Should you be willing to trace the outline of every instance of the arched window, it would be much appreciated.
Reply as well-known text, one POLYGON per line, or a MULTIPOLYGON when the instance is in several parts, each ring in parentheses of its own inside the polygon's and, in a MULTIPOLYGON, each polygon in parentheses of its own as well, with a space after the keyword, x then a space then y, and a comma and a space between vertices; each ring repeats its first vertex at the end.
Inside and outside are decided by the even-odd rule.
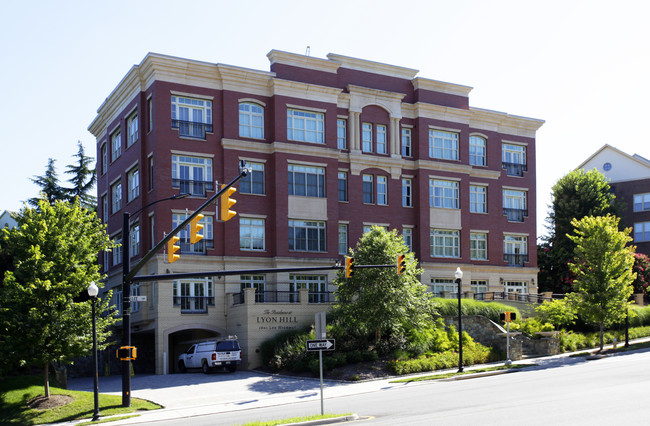
POLYGON ((258 104, 247 102, 243 102, 239 104, 239 136, 249 138, 264 139, 264 108, 258 104))

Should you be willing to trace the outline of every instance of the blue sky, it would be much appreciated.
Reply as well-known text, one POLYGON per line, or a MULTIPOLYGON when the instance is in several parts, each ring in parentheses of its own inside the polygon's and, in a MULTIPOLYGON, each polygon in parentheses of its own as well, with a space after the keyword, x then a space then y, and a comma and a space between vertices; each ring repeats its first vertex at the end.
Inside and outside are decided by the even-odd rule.
POLYGON ((273 49, 304 54, 308 45, 312 56, 324 58, 329 52, 418 69, 422 77, 472 86, 469 105, 546 120, 537 137, 538 233, 542 234, 552 184, 606 143, 628 152, 650 157, 644 123, 650 118, 650 27, 647 23, 650 1, 494 1, 478 0, 434 1, 336 0, 324 2, 288 1, 110 1, 50 1, 12 2, 0 0, 0 120, 2 135, 0 210, 19 210, 24 200, 37 195, 38 189, 29 178, 43 174, 49 157, 54 158, 62 181, 66 165, 73 163, 77 140, 83 143, 89 155, 96 156, 94 139, 87 129, 100 105, 125 74, 149 52, 265 70, 270 69, 266 54, 273 49))

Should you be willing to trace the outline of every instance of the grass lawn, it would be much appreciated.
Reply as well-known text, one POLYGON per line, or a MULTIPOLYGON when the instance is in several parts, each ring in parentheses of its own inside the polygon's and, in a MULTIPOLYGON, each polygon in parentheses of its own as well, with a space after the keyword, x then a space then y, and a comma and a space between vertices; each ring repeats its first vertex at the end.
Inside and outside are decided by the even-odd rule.
MULTIPOLYGON (((51 395, 67 395, 73 398, 73 401, 65 405, 44 410, 31 409, 27 406, 27 402, 44 394, 44 388, 42 378, 33 376, 0 377, 0 424, 12 424, 29 425, 61 422, 87 418, 91 420, 94 408, 93 392, 73 391, 50 386, 51 395)), ((99 409, 101 417, 105 416, 131 413, 141 410, 152 410, 162 408, 158 404, 132 397, 130 408, 122 407, 122 395, 111 395, 99 394, 99 409)))

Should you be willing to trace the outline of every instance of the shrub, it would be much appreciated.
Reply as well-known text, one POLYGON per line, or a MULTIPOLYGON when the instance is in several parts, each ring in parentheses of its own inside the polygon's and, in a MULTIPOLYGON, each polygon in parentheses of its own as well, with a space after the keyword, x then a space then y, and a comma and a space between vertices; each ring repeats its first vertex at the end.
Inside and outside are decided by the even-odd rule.
POLYGON ((263 365, 267 366, 276 371, 288 368, 294 369, 296 371, 302 371, 296 369, 296 366, 302 367, 306 366, 307 359, 311 358, 305 349, 305 344, 306 340, 315 338, 311 328, 303 328, 305 329, 291 330, 281 333, 262 343, 261 350, 263 365))
POLYGON ((354 350, 346 353, 348 363, 353 364, 360 363, 363 359, 362 352, 358 350, 354 350))
MULTIPOLYGON (((461 305, 462 315, 480 315, 488 318, 496 323, 500 323, 500 313, 508 311, 515 312, 518 318, 521 318, 521 313, 517 308, 497 302, 487 302, 468 299, 461 299, 461 305)), ((436 308, 441 316, 458 316, 458 301, 454 299, 446 299, 434 298, 436 308)))
POLYGON ((650 306, 641 307, 633 305, 629 312, 629 324, 633 327, 650 326, 650 306))
POLYGON ((538 318, 543 322, 547 322, 559 328, 563 326, 574 324, 576 319, 576 315, 575 311, 568 302, 568 299, 557 299, 550 301, 546 301, 535 309, 538 318))

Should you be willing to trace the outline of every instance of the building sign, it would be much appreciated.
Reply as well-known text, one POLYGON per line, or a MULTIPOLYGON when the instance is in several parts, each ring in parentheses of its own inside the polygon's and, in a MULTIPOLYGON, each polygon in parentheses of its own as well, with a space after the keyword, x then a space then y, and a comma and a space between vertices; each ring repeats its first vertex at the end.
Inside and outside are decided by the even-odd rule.
POLYGON ((298 322, 296 316, 292 315, 292 311, 288 311, 271 309, 265 309, 261 315, 256 317, 256 322, 259 326, 259 330, 286 330, 295 329, 298 322))

